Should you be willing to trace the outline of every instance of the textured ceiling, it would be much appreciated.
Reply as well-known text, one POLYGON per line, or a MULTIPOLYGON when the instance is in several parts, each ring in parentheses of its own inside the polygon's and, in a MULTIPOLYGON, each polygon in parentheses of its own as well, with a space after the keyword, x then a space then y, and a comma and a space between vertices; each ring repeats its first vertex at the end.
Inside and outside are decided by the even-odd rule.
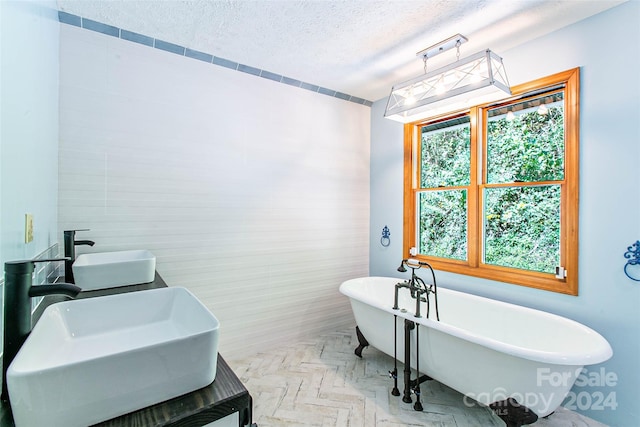
MULTIPOLYGON (((461 58, 489 47, 498 53, 624 2, 619 0, 410 0, 354 0, 346 1, 324 0, 155 0, 57 0, 60 10, 262 69, 373 101, 387 96, 393 84, 415 77, 423 72, 423 62, 415 56, 417 52, 459 32, 470 40, 461 47, 461 58)), ((449 51, 430 60, 428 66, 433 69, 455 60, 455 51, 449 51)))

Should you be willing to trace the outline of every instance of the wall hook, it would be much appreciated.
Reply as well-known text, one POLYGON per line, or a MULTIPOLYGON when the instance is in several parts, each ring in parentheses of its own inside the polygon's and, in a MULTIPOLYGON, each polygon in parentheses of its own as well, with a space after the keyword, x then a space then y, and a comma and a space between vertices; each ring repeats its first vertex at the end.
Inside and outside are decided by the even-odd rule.
POLYGON ((628 260, 624 267, 624 271, 627 276, 631 279, 635 281, 640 281, 640 277, 634 277, 626 270, 630 266, 640 265, 640 241, 636 241, 636 242, 627 248, 627 252, 623 255, 628 260))
POLYGON ((388 247, 390 244, 390 232, 389 228, 385 225, 382 231, 382 238, 381 236, 380 242, 383 247, 388 247))

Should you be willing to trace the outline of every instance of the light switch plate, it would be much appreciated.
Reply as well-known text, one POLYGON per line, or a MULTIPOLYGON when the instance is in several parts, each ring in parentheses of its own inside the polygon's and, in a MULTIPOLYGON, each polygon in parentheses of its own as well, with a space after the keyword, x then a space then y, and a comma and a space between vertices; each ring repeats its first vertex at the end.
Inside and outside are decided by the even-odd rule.
POLYGON ((28 213, 26 214, 25 215, 25 243, 29 243, 29 242, 33 241, 33 215, 28 213))

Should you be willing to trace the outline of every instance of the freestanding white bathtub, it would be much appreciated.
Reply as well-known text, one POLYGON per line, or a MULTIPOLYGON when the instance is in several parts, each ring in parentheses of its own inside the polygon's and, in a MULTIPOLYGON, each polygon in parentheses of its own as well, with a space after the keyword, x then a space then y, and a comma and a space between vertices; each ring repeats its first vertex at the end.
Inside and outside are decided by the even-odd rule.
MULTIPOLYGON (((369 344, 393 357, 394 353, 394 323, 397 328, 397 359, 404 358, 404 318, 419 325, 419 362, 420 372, 464 394, 465 403, 479 402, 486 405, 512 398, 541 417, 548 415, 562 403, 584 366, 604 362, 612 356, 612 350, 608 342, 595 331, 577 322, 550 313, 438 287, 439 322, 435 320, 432 294, 430 319, 413 317, 416 305, 407 289, 399 290, 399 310, 393 310, 395 284, 404 279, 377 277, 365 277, 346 281, 340 287, 340 292, 349 297, 357 325, 369 344), (394 322, 394 316, 398 315, 398 321, 394 322)), ((412 365, 415 369, 415 328, 411 334, 412 365)), ((422 317, 426 315, 426 307, 421 308, 422 317)))

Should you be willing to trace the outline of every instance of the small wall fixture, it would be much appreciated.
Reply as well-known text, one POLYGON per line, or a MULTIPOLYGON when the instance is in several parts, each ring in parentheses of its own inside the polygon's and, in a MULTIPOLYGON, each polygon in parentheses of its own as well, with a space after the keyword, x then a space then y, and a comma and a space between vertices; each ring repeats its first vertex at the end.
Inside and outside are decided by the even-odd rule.
POLYGON ((634 275, 628 270, 630 266, 632 271, 636 266, 640 265, 640 239, 627 248, 627 252, 625 252, 624 257, 628 260, 624 267, 624 273, 632 280, 636 281, 640 281, 640 275, 634 275))
POLYGON ((384 117, 405 123, 420 120, 486 103, 492 102, 512 95, 501 57, 488 49, 459 60, 459 49, 461 44, 468 40, 463 36, 458 34, 415 54, 423 59, 425 74, 411 80, 392 86, 384 117), (457 59, 454 63, 427 73, 427 59, 454 47, 457 49, 457 59))
POLYGON ((390 232, 389 228, 385 225, 382 231, 382 238, 381 236, 380 242, 383 247, 388 247, 390 244, 390 232))

